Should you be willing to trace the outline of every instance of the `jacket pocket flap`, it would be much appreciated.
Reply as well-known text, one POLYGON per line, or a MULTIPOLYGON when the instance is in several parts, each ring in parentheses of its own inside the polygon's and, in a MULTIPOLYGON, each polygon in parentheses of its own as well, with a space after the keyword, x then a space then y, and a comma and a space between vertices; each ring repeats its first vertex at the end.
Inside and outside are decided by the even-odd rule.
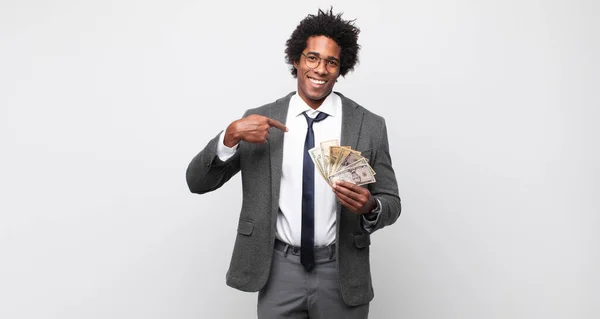
POLYGON ((237 232, 244 235, 251 235, 253 231, 254 225, 253 221, 247 220, 239 220, 239 222, 237 232))
POLYGON ((367 247, 371 244, 370 240, 370 236, 365 234, 355 234, 354 236, 355 244, 357 248, 363 248, 367 247))

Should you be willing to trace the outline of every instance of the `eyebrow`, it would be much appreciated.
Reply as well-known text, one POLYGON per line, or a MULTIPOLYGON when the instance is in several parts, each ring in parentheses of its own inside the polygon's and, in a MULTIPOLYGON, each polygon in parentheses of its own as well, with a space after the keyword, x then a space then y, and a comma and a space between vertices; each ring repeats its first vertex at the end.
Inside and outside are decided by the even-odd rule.
MULTIPOLYGON (((310 52, 307 52, 307 54, 311 54, 321 57, 320 54, 320 53, 312 51, 308 51, 310 52)), ((329 56, 328 58, 327 56, 327 59, 334 60, 338 62, 340 61, 339 59, 333 56, 329 56)))

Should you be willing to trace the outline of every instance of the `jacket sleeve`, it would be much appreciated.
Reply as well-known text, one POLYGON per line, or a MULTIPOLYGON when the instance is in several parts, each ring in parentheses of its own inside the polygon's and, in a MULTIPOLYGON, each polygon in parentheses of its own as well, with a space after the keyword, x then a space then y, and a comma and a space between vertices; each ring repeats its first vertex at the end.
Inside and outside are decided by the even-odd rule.
POLYGON ((381 209, 375 225, 370 226, 369 232, 372 233, 379 229, 392 224, 397 220, 401 212, 401 200, 399 196, 397 183, 395 173, 392 166, 392 162, 389 149, 387 130, 384 120, 380 130, 379 139, 380 143, 378 144, 372 166, 376 173, 376 182, 368 186, 371 193, 381 203, 381 209))
POLYGON ((194 157, 188 166, 186 174, 187 185, 192 193, 203 194, 218 189, 233 176, 240 171, 240 156, 239 151, 225 162, 221 161, 217 155, 217 143, 219 143, 219 134, 211 140, 201 152, 194 157))

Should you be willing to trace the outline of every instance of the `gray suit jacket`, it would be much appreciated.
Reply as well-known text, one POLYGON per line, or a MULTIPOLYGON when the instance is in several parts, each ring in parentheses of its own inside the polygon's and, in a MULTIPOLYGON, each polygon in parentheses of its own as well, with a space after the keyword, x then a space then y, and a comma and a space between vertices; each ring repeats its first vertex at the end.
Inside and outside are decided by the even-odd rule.
MULTIPOLYGON (((224 163, 216 156, 218 135, 190 162, 186 175, 188 186, 192 192, 200 194, 212 191, 220 187, 241 170, 242 176, 243 200, 231 262, 226 278, 228 285, 243 291, 258 291, 265 285, 269 277, 275 237, 275 228, 278 209, 283 150, 283 132, 272 128, 268 143, 260 144, 241 142, 235 155, 224 163)), ((381 202, 381 212, 373 231, 369 233, 364 230, 361 217, 349 211, 338 202, 337 209, 337 263, 340 288, 345 303, 352 306, 368 303, 374 296, 372 287, 369 258, 370 237, 374 231, 395 222, 400 215, 401 207, 397 184, 389 152, 386 126, 383 118, 370 112, 353 101, 336 92, 342 98, 342 120, 341 145, 347 145, 361 152, 369 161, 376 173, 376 183, 368 185, 370 193, 381 202)), ((248 110, 244 115, 257 114, 269 117, 285 124, 290 98, 294 92, 274 102, 255 109, 248 110)))

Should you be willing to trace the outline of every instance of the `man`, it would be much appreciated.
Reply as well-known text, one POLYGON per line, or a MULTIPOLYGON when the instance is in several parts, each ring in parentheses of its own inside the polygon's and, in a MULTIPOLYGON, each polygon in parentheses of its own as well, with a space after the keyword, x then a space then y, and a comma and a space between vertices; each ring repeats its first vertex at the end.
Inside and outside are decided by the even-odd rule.
POLYGON ((309 15, 301 22, 286 43, 286 56, 293 76, 297 78, 297 91, 264 106, 246 111, 242 119, 236 120, 210 142, 190 163, 186 176, 190 191, 201 194, 217 189, 238 172, 242 172, 243 200, 230 267, 227 273, 227 284, 242 291, 258 291, 258 318, 367 318, 369 303, 373 297, 369 260, 370 235, 375 231, 396 221, 401 209, 397 184, 390 158, 385 120, 333 90, 336 80, 353 69, 358 60, 358 29, 352 21, 343 20, 341 15, 319 10, 318 15, 309 15), (336 139, 362 153, 376 173, 376 182, 361 187, 350 182, 337 181, 330 186, 316 171, 306 151, 321 142, 336 139))

